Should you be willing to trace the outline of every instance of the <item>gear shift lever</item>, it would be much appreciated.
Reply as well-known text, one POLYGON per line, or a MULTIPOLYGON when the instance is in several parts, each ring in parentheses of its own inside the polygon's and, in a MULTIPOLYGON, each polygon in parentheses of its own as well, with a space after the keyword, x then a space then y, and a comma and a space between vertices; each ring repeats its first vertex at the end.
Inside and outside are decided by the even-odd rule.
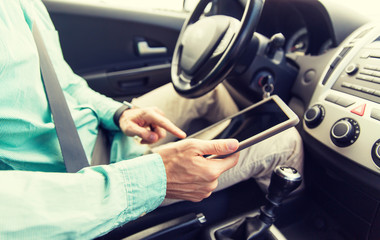
POLYGON ((267 224, 272 224, 275 220, 275 211, 286 197, 300 185, 302 180, 301 176, 296 169, 291 167, 279 166, 273 172, 271 177, 271 181, 270 185, 268 189, 268 193, 266 197, 268 201, 265 206, 261 207, 260 212, 260 219, 267 224))
POLYGON ((253 217, 248 217, 216 231, 215 235, 217 239, 248 239, 250 240, 257 239, 263 236, 268 228, 273 224, 276 218, 276 210, 284 199, 301 184, 302 178, 298 171, 291 167, 277 166, 271 176, 271 181, 266 198, 267 202, 260 210, 260 215, 253 217))

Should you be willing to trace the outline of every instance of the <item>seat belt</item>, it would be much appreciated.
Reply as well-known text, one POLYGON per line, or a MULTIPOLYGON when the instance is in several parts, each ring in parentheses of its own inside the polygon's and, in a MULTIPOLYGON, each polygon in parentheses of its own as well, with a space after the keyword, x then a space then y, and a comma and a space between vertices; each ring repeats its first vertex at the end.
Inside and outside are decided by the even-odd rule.
POLYGON ((38 51, 40 62, 40 66, 42 77, 42 79, 50 108, 52 113, 56 131, 67 172, 72 173, 76 172, 85 167, 89 166, 89 164, 84 149, 79 137, 77 130, 70 112, 56 73, 51 60, 48 54, 44 41, 36 23, 33 23, 32 30, 33 35, 38 51))

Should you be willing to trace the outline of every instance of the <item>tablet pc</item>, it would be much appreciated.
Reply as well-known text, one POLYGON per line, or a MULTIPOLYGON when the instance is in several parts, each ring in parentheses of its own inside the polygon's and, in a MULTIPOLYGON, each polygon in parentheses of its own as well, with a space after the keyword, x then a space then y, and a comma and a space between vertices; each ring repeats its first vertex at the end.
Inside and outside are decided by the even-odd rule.
POLYGON ((215 139, 236 138, 239 142, 239 147, 237 151, 240 151, 250 146, 274 135, 296 125, 299 121, 298 116, 276 95, 275 95, 256 103, 239 112, 216 123, 188 137, 189 138, 204 139, 208 140, 215 139))

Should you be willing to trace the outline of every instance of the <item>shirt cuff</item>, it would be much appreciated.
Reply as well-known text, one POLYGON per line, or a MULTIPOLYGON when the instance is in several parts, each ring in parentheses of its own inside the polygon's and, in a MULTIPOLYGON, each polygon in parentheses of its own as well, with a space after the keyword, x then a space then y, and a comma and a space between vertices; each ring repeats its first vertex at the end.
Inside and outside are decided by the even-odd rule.
POLYGON ((128 165, 125 169, 123 167, 122 174, 123 172, 126 194, 127 206, 125 210, 126 218, 129 219, 135 219, 157 208, 161 204, 165 197, 166 193, 166 173, 164 164, 159 154, 151 154, 117 163, 119 164, 124 163, 128 165))
POLYGON ((113 131, 118 131, 120 130, 119 126, 115 124, 114 119, 114 115, 116 111, 120 108, 124 106, 125 105, 121 103, 116 101, 109 101, 106 105, 106 109, 101 116, 101 123, 105 128, 106 129, 113 131))

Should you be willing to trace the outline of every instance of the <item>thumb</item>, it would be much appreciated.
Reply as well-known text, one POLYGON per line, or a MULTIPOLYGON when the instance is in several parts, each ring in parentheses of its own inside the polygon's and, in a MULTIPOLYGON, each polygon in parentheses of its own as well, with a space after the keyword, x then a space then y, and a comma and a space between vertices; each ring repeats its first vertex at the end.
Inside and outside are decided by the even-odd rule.
POLYGON ((218 169, 219 173, 221 174, 229 169, 233 167, 238 163, 239 157, 239 152, 236 153, 222 159, 210 158, 206 159, 208 160, 208 164, 212 165, 214 169, 218 169))
POLYGON ((234 152, 238 149, 239 145, 239 142, 235 139, 220 139, 222 140, 218 140, 206 141, 205 144, 200 144, 200 150, 202 151, 204 155, 225 155, 230 154, 234 152))

